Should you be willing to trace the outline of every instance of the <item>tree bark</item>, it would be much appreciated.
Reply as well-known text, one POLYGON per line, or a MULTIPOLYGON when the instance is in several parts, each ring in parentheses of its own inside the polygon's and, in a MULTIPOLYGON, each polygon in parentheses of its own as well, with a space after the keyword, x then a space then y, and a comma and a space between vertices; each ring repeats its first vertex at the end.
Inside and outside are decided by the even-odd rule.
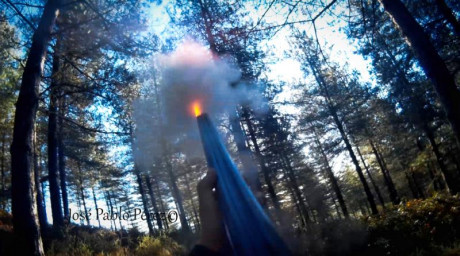
POLYGON ((455 178, 449 171, 445 165, 443 158, 439 149, 438 145, 435 140, 433 132, 428 125, 424 125, 425 134, 426 134, 429 140, 432 147, 433 153, 435 154, 436 160, 444 177, 449 191, 454 195, 458 192, 460 191, 459 184, 459 183, 455 178))
POLYGON ((408 43, 415 53, 420 63, 428 78, 430 78, 443 106, 444 110, 451 125, 458 144, 460 144, 460 93, 458 89, 453 76, 431 42, 428 36, 410 13, 404 4, 399 0, 379 0, 395 24, 406 38, 408 43))
POLYGON ((330 116, 332 117, 341 136, 342 141, 345 143, 346 148, 353 163, 355 167, 355 169, 362 184, 368 201, 371 208, 372 214, 378 214, 378 210, 376 206, 375 201, 361 168, 354 152, 344 128, 341 120, 340 120, 333 102, 329 94, 326 82, 313 62, 309 56, 308 61, 313 74, 319 86, 322 93, 326 100, 326 102, 330 116))
MULTIPOLYGON (((94 188, 94 184, 93 187, 90 189, 92 189, 92 193, 93 199, 95 206, 95 211, 97 212, 98 207, 97 200, 94 188)), ((99 218, 97 218, 98 222, 98 225, 100 229, 101 227, 101 223, 99 218)))
POLYGON ((44 204, 42 191, 40 183, 41 164, 39 162, 37 146, 36 131, 36 129, 34 129, 33 147, 34 153, 34 183, 36 191, 36 201, 40 227, 41 231, 42 234, 46 232, 48 225, 46 217, 46 205, 44 204))
POLYGON ((319 140, 318 135, 315 129, 313 128, 315 139, 319 152, 323 159, 325 166, 326 175, 328 178, 331 184, 333 190, 336 196, 343 214, 345 218, 349 218, 349 213, 343 197, 343 195, 336 179, 330 166, 328 158, 324 150, 320 141, 319 140))
POLYGON ((382 158, 377 149, 375 145, 371 139, 369 139, 369 142, 371 146, 373 152, 375 156, 381 170, 385 183, 387 187, 390 198, 393 204, 395 205, 399 204, 400 200, 400 199, 396 190, 393 182, 388 170, 387 170, 382 158))
POLYGON ((280 155, 280 160, 282 164, 286 170, 286 174, 289 179, 289 185, 295 195, 295 197, 298 201, 298 205, 305 220, 307 226, 308 228, 311 221, 310 220, 310 216, 309 216, 307 207, 305 204, 305 200, 304 200, 298 184, 292 167, 289 161, 286 156, 284 156, 280 155))
POLYGON ((248 147, 245 142, 245 138, 246 136, 243 131, 240 122, 240 118, 237 109, 229 112, 230 116, 229 118, 230 120, 231 131, 237 148, 239 158, 242 164, 243 170, 243 176, 248 185, 251 189, 258 200, 262 205, 266 205, 264 194, 262 191, 262 187, 259 178, 258 169, 253 160, 251 151, 248 147))
POLYGON ((49 185, 53 222, 53 226, 56 228, 63 226, 64 222, 61 200, 61 194, 58 179, 58 151, 57 128, 57 100, 58 80, 60 65, 60 61, 57 46, 53 55, 52 74, 52 79, 49 91, 49 104, 48 127, 48 142, 47 146, 48 152, 48 167, 49 185))
POLYGON ((170 179, 170 185, 172 189, 172 193, 175 200, 176 201, 179 212, 179 217, 181 225, 182 230, 185 232, 189 232, 190 230, 187 219, 186 220, 185 210, 183 206, 183 199, 180 191, 177 185, 176 177, 173 172, 172 170, 172 166, 170 161, 166 156, 165 158, 167 171, 170 179))
POLYGON ((190 182, 187 173, 185 173, 185 179, 188 192, 190 196, 190 199, 194 216, 195 221, 197 225, 195 228, 196 230, 197 228, 199 229, 201 228, 201 224, 199 218, 197 208, 193 199, 193 195, 192 191, 190 187, 190 182))
POLYGON ((277 217, 279 217, 279 211, 281 208, 274 188, 270 175, 270 169, 267 167, 263 157, 260 150, 252 123, 250 119, 249 114, 246 110, 243 115, 249 134, 250 139, 253 145, 256 156, 259 162, 260 167, 262 171, 263 176, 268 188, 269 196, 272 202, 274 207, 276 210, 277 217))
POLYGON ((157 223, 159 230, 163 230, 163 228, 160 216, 157 214, 159 214, 159 210, 157 205, 156 198, 153 191, 149 175, 145 175, 146 184, 148 189, 150 198, 156 215, 157 220, 157 223))
POLYGON ((370 172, 369 168, 364 159, 358 146, 356 146, 357 151, 361 161, 363 164, 365 168, 367 174, 373 186, 379 200, 382 207, 385 208, 385 203, 379 188, 370 172))
POLYGON ((5 147, 6 141, 6 131, 3 131, 2 136, 2 147, 1 166, 1 189, 0 193, 2 206, 3 209, 6 209, 6 204, 7 200, 5 188, 5 181, 6 183, 5 176, 5 171, 6 145, 5 147))
POLYGON ((139 192, 141 194, 141 198, 143 205, 144 211, 147 215, 146 216, 146 221, 148 225, 149 233, 151 236, 154 234, 154 230, 151 219, 150 218, 149 210, 145 192, 144 189, 141 175, 139 172, 137 165, 134 166, 135 170, 134 170, 137 180, 139 192))
POLYGON ((63 123, 63 119, 65 114, 65 99, 63 95, 60 95, 59 105, 58 128, 58 137, 57 135, 58 143, 58 163, 59 171, 60 185, 62 196, 62 200, 64 212, 64 218, 69 218, 69 207, 67 189, 66 181, 65 154, 63 139, 64 139, 63 123))
POLYGON ((13 140, 11 147, 12 193, 12 208, 14 229, 17 244, 21 245, 16 252, 19 255, 43 255, 44 253, 39 228, 37 223, 34 192, 34 187, 32 175, 32 134, 35 121, 39 98, 38 93, 42 73, 48 45, 51 39, 52 30, 59 11, 60 0, 50 0, 44 6, 43 13, 38 26, 34 33, 26 64, 24 70, 20 89, 16 107, 14 123, 13 140))
MULTIPOLYGON (((154 183, 156 191, 158 195, 159 202, 162 213, 165 213, 166 215, 166 209, 163 201, 161 192, 158 180, 156 179, 154 179, 154 183)), ((165 229, 167 230, 169 229, 169 225, 167 220, 164 220, 165 229)))
POLYGON ((79 190, 80 188, 81 197, 85 214, 85 218, 88 226, 90 225, 89 221, 89 217, 86 205, 85 194, 84 195, 83 173, 81 169, 81 167, 79 163, 76 165, 78 166, 79 176, 78 178, 79 182, 79 190))

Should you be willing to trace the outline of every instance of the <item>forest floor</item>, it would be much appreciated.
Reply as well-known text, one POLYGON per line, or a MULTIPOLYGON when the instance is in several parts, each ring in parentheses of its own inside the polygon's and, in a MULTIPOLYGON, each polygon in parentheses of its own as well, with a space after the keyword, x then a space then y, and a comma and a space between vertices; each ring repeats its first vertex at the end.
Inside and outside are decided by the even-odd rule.
MULTIPOLYGON (((439 195, 428 198, 406 201, 397 206, 388 206, 379 216, 367 216, 357 219, 328 221, 324 223, 311 225, 309 231, 299 232, 296 239, 291 238, 296 247, 295 255, 410 255, 423 256, 434 255, 451 256, 460 255, 460 196, 439 195)), ((43 234, 43 239, 46 255, 72 255, 76 256, 91 255, 186 255, 197 238, 194 234, 186 236, 178 231, 175 231, 152 237, 147 236, 135 229, 119 232, 87 226, 69 225, 60 236, 48 231, 43 234)), ((12 215, 0 210, 0 255, 14 255, 14 240, 12 230, 12 215)))

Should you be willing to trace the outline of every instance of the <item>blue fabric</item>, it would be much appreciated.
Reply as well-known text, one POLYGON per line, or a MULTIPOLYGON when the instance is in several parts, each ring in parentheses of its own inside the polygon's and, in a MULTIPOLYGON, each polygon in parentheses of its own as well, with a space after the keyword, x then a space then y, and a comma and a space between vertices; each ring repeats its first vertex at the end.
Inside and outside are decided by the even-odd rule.
POLYGON ((206 114, 198 116, 198 124, 204 150, 209 167, 214 168, 217 174, 218 179, 217 184, 217 190, 220 207, 227 233, 234 255, 291 255, 287 247, 276 231, 272 223, 255 197, 243 179, 220 138, 216 129, 206 114))

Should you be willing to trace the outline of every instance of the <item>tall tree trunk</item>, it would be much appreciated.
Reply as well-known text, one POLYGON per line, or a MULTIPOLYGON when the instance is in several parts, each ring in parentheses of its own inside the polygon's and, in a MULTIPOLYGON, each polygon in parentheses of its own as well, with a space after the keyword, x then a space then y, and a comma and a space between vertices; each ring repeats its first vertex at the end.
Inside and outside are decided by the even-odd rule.
POLYGON ((169 178, 170 178, 170 185, 172 189, 172 193, 175 200, 176 201, 179 212, 179 217, 181 225, 182 230, 185 232, 189 232, 190 230, 187 219, 185 214, 186 214, 185 210, 183 206, 183 199, 180 191, 177 185, 177 181, 172 169, 172 165, 169 159, 165 156, 166 166, 169 178))
POLYGON ((141 198, 143 205, 144 211, 146 214, 146 221, 148 225, 149 233, 151 236, 154 234, 154 229, 150 217, 149 211, 148 203, 146 197, 146 195, 144 189, 141 175, 139 170, 138 169, 137 165, 135 165, 134 170, 137 180, 139 192, 141 194, 141 198))
POLYGON ((365 168, 367 174, 373 186, 379 200, 382 207, 385 208, 385 203, 379 188, 370 172, 369 168, 364 159, 358 146, 356 146, 357 151, 361 161, 363 164, 365 168))
POLYGON ((453 12, 449 7, 445 1, 446 0, 435 0, 436 3, 440 12, 452 27, 454 32, 456 36, 460 37, 460 23, 455 16, 453 12))
POLYGON ((164 229, 163 228, 160 216, 159 215, 159 210, 157 205, 156 198, 153 191, 149 175, 145 175, 146 184, 149 192, 149 194, 154 211, 156 215, 158 228, 160 231, 164 229))
POLYGON ((186 180, 185 181, 187 188, 188 194, 190 195, 190 199, 194 216, 195 222, 198 225, 194 227, 196 228, 194 229, 200 229, 201 225, 198 214, 197 208, 193 199, 193 193, 190 187, 190 181, 186 172, 185 175, 184 174, 186 180))
POLYGON ((22 77, 20 90, 16 106, 14 123, 13 140, 11 147, 11 163, 12 205, 13 221, 16 243, 21 245, 16 252, 19 255, 44 255, 42 242, 36 216, 34 189, 32 166, 32 137, 39 97, 38 92, 48 45, 51 39, 51 35, 55 21, 58 15, 58 9, 60 4, 60 0, 50 0, 44 6, 43 13, 38 26, 33 35, 32 42, 22 77))
POLYGON ((38 148, 37 143, 36 133, 36 129, 34 129, 33 145, 34 157, 33 155, 34 167, 34 183, 36 191, 36 197, 37 209, 39 220, 40 227, 42 234, 46 232, 47 230, 48 224, 46 218, 46 205, 45 205, 43 200, 43 196, 40 183, 41 164, 39 162, 37 148, 38 148))
POLYGON ((86 203, 84 191, 83 174, 80 163, 77 163, 77 165, 79 173, 78 179, 79 183, 79 188, 83 205, 84 210, 85 214, 85 218, 88 226, 90 225, 89 221, 89 217, 86 205, 86 203))
MULTIPOLYGON (((306 227, 309 220, 307 222, 307 219, 300 207, 299 202, 300 202, 293 190, 287 177, 287 172, 283 167, 284 172, 283 179, 285 180, 286 184, 287 187, 291 195, 291 197, 296 207, 297 212, 300 219, 301 225, 301 227, 306 227)), ((308 212, 307 213, 308 215, 308 212)))
POLYGON ((244 111, 243 114, 244 120, 246 124, 249 134, 250 139, 253 145, 257 159, 258 159, 261 170, 268 188, 269 196, 276 210, 277 217, 279 217, 280 212, 279 212, 281 208, 270 176, 271 170, 267 167, 263 157, 260 150, 255 133, 254 128, 250 119, 248 111, 244 111))
POLYGON ((63 123, 63 119, 65 114, 65 97, 61 92, 59 103, 58 129, 58 137, 57 135, 58 143, 58 162, 60 182, 60 186, 62 195, 62 199, 64 212, 64 217, 69 219, 69 207, 67 189, 66 181, 65 154, 63 139, 64 139, 63 123))
MULTIPOLYGON (((95 206, 95 210, 97 213, 98 207, 97 200, 94 188, 94 184, 92 188, 91 187, 92 191, 93 201, 95 206)), ((98 225, 100 229, 101 227, 101 223, 99 218, 97 218, 98 222, 98 225)))
MULTIPOLYGON (((162 194, 160 188, 159 183, 157 179, 154 179, 154 182, 155 188, 159 198, 159 202, 161 210, 161 212, 166 214, 166 209, 162 198, 162 194)), ((169 225, 167 220, 164 220, 165 229, 167 230, 169 229, 169 225)))
POLYGON ((61 227, 64 223, 61 200, 61 195, 58 180, 58 153, 57 130, 57 100, 58 80, 60 65, 60 61, 57 46, 53 57, 52 72, 52 79, 49 92, 50 95, 49 100, 48 131, 48 142, 47 146, 48 152, 48 167, 49 185, 53 222, 53 226, 57 228, 61 227))
MULTIPOLYGON (((110 192, 107 192, 105 193, 106 199, 110 208, 110 211, 113 216, 114 209, 114 206, 113 206, 111 197, 109 193, 110 192)), ((114 218, 109 218, 111 219, 111 223, 113 223, 115 233, 116 232, 118 232, 115 220, 114 218)), ((147 216, 149 215, 148 213, 147 216)))
POLYGON ((421 187, 419 183, 416 178, 415 174, 412 170, 411 168, 410 173, 411 177, 413 181, 415 187, 417 191, 421 198, 425 199, 426 197, 426 196, 423 189, 421 187))
POLYGON ((386 169, 386 165, 384 164, 383 159, 379 153, 375 145, 371 139, 369 139, 369 142, 371 146, 373 152, 375 156, 381 170, 385 183, 387 187, 390 198, 393 204, 395 205, 399 204, 400 200, 400 199, 396 190, 393 182, 388 170, 386 169))
POLYGON ((339 118, 336 108, 330 96, 328 91, 327 84, 322 75, 313 62, 309 57, 308 59, 309 65, 322 93, 325 98, 329 113, 337 127, 351 159, 355 167, 355 169, 362 184, 368 201, 371 208, 372 214, 378 214, 378 210, 375 203, 374 197, 371 192, 367 182, 357 159, 350 142, 346 133, 342 122, 339 118))
POLYGON ((412 193, 413 197, 413 198, 417 199, 421 197, 420 196, 418 193, 417 188, 416 190, 414 183, 413 185, 413 181, 408 172, 409 171, 405 171, 404 173, 410 189, 412 193))
POLYGON ((340 207, 345 218, 349 218, 349 213, 342 194, 341 190, 330 166, 328 158, 324 150, 320 141, 319 140, 318 135, 315 128, 313 127, 312 127, 314 134, 315 138, 315 142, 318 148, 320 155, 322 156, 325 167, 326 175, 328 178, 339 203, 340 207))
POLYGON ((439 149, 438 145, 435 140, 433 132, 429 126, 427 125, 424 126, 425 133, 427 136, 429 140, 432 147, 433 152, 435 155, 437 162, 444 177, 449 191, 454 195, 458 192, 460 192, 460 187, 454 176, 451 174, 445 165, 443 158, 439 149))
POLYGON ((3 209, 6 209, 6 204, 7 200, 5 188, 5 181, 6 183, 5 176, 5 168, 6 148, 6 131, 3 131, 2 134, 2 147, 1 166, 1 189, 0 193, 2 206, 3 209))
POLYGON ((457 140, 457 144, 460 144, 460 93, 455 83, 453 75, 449 71, 446 65, 431 42, 428 36, 410 13, 404 4, 399 0, 378 0, 384 7, 386 12, 391 16, 393 21, 407 39, 408 43, 415 53, 419 61, 427 76, 430 78, 442 104, 457 140))
POLYGON ((293 191, 297 200, 298 200, 298 204, 302 214, 304 217, 306 225, 309 226, 310 222, 310 217, 308 213, 308 209, 307 208, 298 184, 292 167, 289 161, 286 156, 284 156, 280 155, 280 160, 286 171, 286 175, 287 175, 289 181, 289 185, 293 191))
POLYGON ((253 160, 251 151, 245 142, 246 140, 246 136, 241 126, 240 119, 237 108, 229 113, 230 124, 232 133, 236 146, 237 146, 238 156, 242 164, 243 170, 243 176, 248 185, 249 186, 260 203, 265 206, 266 205, 265 198, 262 188, 258 173, 258 169, 253 160))

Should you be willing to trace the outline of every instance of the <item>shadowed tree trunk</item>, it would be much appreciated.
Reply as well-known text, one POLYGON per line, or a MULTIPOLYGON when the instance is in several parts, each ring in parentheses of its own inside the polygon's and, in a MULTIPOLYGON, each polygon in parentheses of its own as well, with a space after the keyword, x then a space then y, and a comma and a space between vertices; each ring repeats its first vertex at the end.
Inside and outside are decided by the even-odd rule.
POLYGON ((64 218, 69 218, 69 207, 67 189, 66 181, 65 162, 65 155, 63 139, 64 139, 63 128, 63 120, 65 113, 65 97, 61 92, 59 103, 58 129, 58 165, 59 169, 60 185, 62 196, 62 200, 64 212, 64 218))
POLYGON ((52 30, 59 11, 60 0, 49 0, 44 7, 42 16, 36 29, 33 35, 32 41, 27 60, 22 77, 20 90, 16 106, 14 122, 13 141, 11 147, 11 164, 12 204, 13 222, 16 239, 16 243, 21 245, 16 252, 19 255, 44 255, 42 242, 34 208, 35 199, 34 194, 34 187, 32 175, 32 137, 39 97, 38 92, 48 45, 51 39, 52 30))
POLYGON ((358 146, 356 146, 357 152, 359 156, 361 161, 363 164, 367 174, 373 186, 379 200, 382 207, 385 208, 385 204, 379 188, 370 172, 369 168, 364 159, 358 146))
POLYGON ((179 211, 179 217, 181 225, 182 230, 185 232, 189 232, 190 230, 187 219, 186 220, 185 210, 183 206, 183 199, 180 191, 177 185, 177 179, 173 172, 172 167, 170 160, 166 157, 165 158, 167 171, 170 179, 170 184, 172 191, 172 193, 179 211))
POLYGON ((354 152, 348 137, 346 133, 342 122, 339 118, 336 107, 335 107, 328 90, 327 84, 322 75, 315 65, 311 57, 308 57, 307 60, 311 70, 315 78, 322 93, 325 98, 329 114, 332 118, 339 132, 351 159, 359 178, 361 182, 371 209, 372 214, 378 214, 378 210, 375 203, 374 197, 371 192, 368 184, 354 152))
POLYGON ((36 129, 34 129, 34 137, 33 141, 34 153, 34 181, 36 192, 36 197, 37 209, 39 220, 40 227, 42 232, 42 234, 46 232, 48 225, 46 217, 46 206, 44 203, 43 198, 42 187, 40 183, 41 164, 39 163, 37 139, 36 138, 36 129))
POLYGON ((6 148, 6 131, 3 131, 2 136, 2 147, 1 166, 1 189, 0 194, 2 202, 2 208, 6 210, 7 198, 5 194, 5 168, 6 148))
POLYGON ((49 91, 50 91, 49 104, 48 127, 48 142, 47 146, 48 152, 48 167, 49 185, 53 222, 53 226, 57 228, 61 227, 64 223, 61 200, 61 196, 58 179, 58 150, 57 127, 57 97, 59 78, 60 61, 58 53, 57 45, 53 56, 52 73, 52 79, 49 91))
POLYGON ((88 209, 87 211, 85 196, 84 192, 83 173, 81 167, 79 163, 77 163, 77 165, 79 173, 78 182, 79 180, 79 188, 81 195, 82 202, 84 210, 85 216, 86 221, 88 226, 90 225, 89 220, 88 209))
POLYGON ((373 152, 375 156, 381 170, 385 183, 387 187, 390 198, 393 204, 395 205, 399 204, 400 200, 391 177, 387 169, 386 170, 386 165, 384 164, 383 159, 377 149, 375 145, 371 139, 369 139, 369 142, 371 146, 373 152))
POLYGON ((149 235, 153 235, 154 233, 154 229, 150 217, 149 211, 148 204, 146 196, 144 189, 141 175, 139 172, 137 165, 135 165, 134 170, 136 177, 138 185, 139 193, 141 194, 141 198, 143 205, 144 211, 146 214, 146 221, 148 225, 149 233, 149 235))
POLYGON ((288 183, 292 190, 295 195, 295 197, 298 201, 298 205, 304 218, 306 224, 309 228, 310 221, 310 218, 308 212, 308 210, 305 204, 305 200, 303 199, 301 191, 300 191, 298 183, 294 173, 294 171, 289 160, 286 156, 280 155, 280 160, 286 172, 289 182, 290 183, 288 183))
POLYGON ((155 195, 153 191, 149 175, 145 175, 146 184, 148 189, 150 198, 152 203, 155 214, 158 227, 159 230, 163 230, 163 228, 160 216, 158 215, 159 211, 157 204, 155 195))
MULTIPOLYGON (((250 119, 248 111, 244 111, 243 116, 245 122, 249 133, 249 137, 251 141, 255 152, 257 160, 258 159, 260 167, 262 171, 263 176, 268 188, 269 196, 276 210, 277 215, 279 214, 279 210, 281 209, 275 190, 270 176, 271 170, 267 167, 263 157, 260 150, 255 133, 254 128, 250 119)), ((276 216, 279 217, 281 216, 276 216)))
MULTIPOLYGON (((95 206, 95 210, 97 214, 98 207, 97 200, 94 188, 94 184, 93 187, 90 189, 92 189, 92 193, 93 199, 95 206)), ((101 228, 101 225, 100 218, 95 218, 97 219, 99 228, 101 228)))
POLYGON ((447 118, 450 122, 458 144, 460 144, 460 93, 455 83, 453 75, 449 71, 445 63, 440 56, 433 45, 430 41, 429 37, 411 14, 403 3, 399 0, 379 0, 385 10, 391 17, 395 24, 406 38, 408 43, 416 55, 422 68, 425 72, 428 78, 430 78, 443 106, 445 113, 446 111, 447 118))
POLYGON ((201 228, 201 224, 199 218, 197 208, 193 199, 193 195, 192 191, 190 187, 190 183, 187 172, 186 174, 185 172, 185 176, 184 174, 186 180, 185 185, 186 183, 188 193, 189 193, 191 203, 194 216, 195 223, 198 225, 194 228, 197 229, 197 228, 199 229, 201 228))
POLYGON ((320 154, 323 159, 326 175, 328 178, 331 184, 333 190, 339 202, 340 207, 345 218, 348 218, 349 216, 348 210, 344 200, 343 195, 336 179, 330 166, 328 158, 324 150, 320 141, 319 140, 318 135, 316 131, 317 130, 313 128, 315 138, 315 142, 317 145, 320 154))
MULTIPOLYGON (((158 180, 156 179, 154 179, 154 183, 156 191, 158 195, 159 202, 161 210, 161 212, 166 214, 166 209, 163 201, 161 192, 158 180)), ((169 229, 169 225, 167 220, 163 220, 164 226, 165 224, 165 229, 167 230, 169 229)))
POLYGON ((458 192, 460 191, 458 182, 455 182, 455 177, 450 173, 445 164, 437 143, 436 143, 433 132, 428 125, 424 126, 425 133, 427 136, 431 145, 436 158, 436 160, 444 177, 449 191, 454 195, 458 192))

